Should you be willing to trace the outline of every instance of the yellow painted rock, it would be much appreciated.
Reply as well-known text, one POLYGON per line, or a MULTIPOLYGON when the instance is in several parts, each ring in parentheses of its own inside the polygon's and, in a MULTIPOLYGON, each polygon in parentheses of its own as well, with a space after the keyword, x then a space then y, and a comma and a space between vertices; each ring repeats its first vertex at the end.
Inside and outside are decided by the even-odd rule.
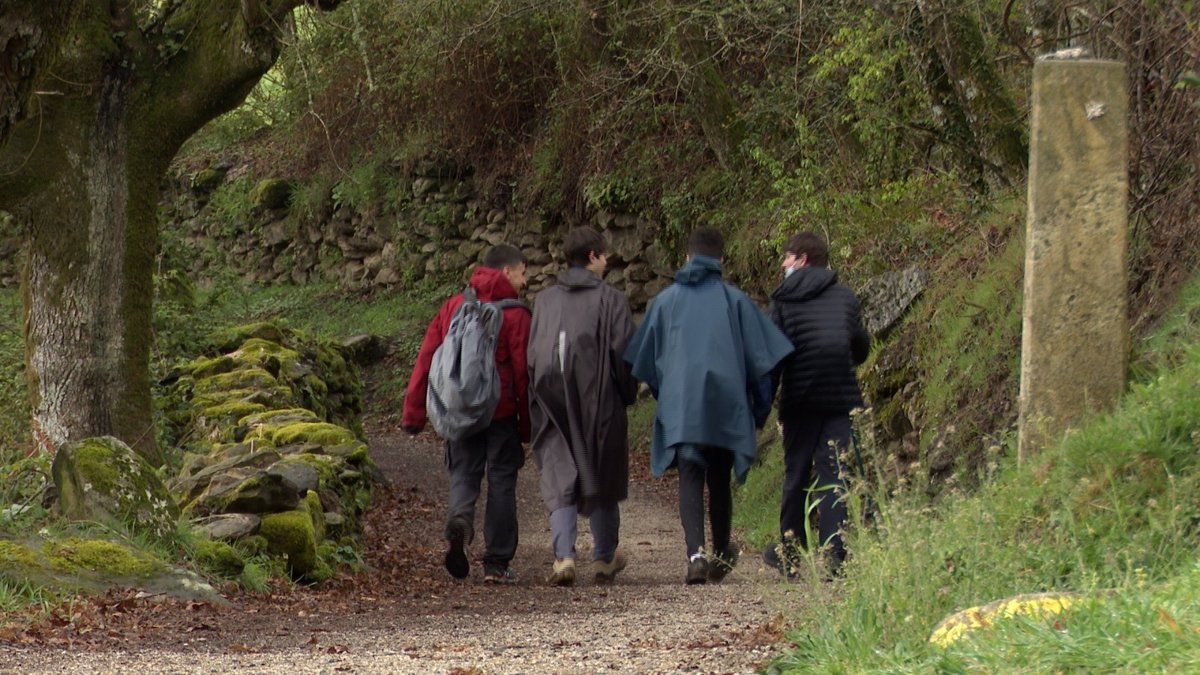
POLYGON ((940 647, 947 647, 965 635, 979 629, 989 627, 998 621, 1016 616, 1024 616, 1036 618, 1054 616, 1062 613, 1080 601, 1080 595, 1075 593, 1052 592, 1048 593, 1024 594, 1000 600, 981 606, 966 609, 949 616, 940 622, 934 629, 928 641, 940 647))

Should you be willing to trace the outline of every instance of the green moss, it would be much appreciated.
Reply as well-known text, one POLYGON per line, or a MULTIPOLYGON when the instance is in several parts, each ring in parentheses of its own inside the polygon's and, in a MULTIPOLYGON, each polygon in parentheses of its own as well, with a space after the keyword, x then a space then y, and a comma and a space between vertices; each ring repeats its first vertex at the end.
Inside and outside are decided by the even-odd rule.
POLYGON ((210 394, 216 392, 222 392, 248 389, 259 390, 271 389, 279 385, 277 379, 268 372, 260 368, 251 367, 210 376, 196 381, 194 391, 197 395, 210 394))
POLYGON ((369 447, 365 444, 360 444, 359 447, 350 453, 347 458, 348 462, 355 464, 362 464, 369 461, 369 447))
POLYGON ((317 470, 321 488, 329 488, 337 484, 339 475, 343 467, 343 463, 339 458, 309 453, 299 453, 292 457, 306 464, 317 470))
POLYGON ((307 510, 295 510, 281 513, 269 514, 262 518, 260 533, 268 542, 268 550, 273 553, 287 556, 289 566, 293 574, 299 576, 306 576, 317 567, 316 537, 312 520, 307 510))
POLYGON ((70 538, 59 542, 47 542, 44 551, 52 567, 63 572, 74 573, 84 571, 93 572, 107 578, 145 578, 168 571, 168 565, 142 552, 133 550, 109 541, 70 538))
POLYGON ((239 551, 229 544, 219 541, 206 540, 198 543, 196 547, 195 560, 206 572, 225 578, 237 578, 242 572, 246 563, 239 551))
POLYGON ((89 483, 96 489, 103 492, 111 492, 116 489, 121 477, 118 468, 113 448, 108 444, 99 439, 88 439, 75 448, 74 454, 76 470, 81 478, 89 483))
POLYGON ((203 416, 210 420, 240 419, 246 416, 261 412, 267 408, 261 403, 242 401, 232 401, 205 408, 203 411, 203 416))
POLYGON ((290 389, 284 386, 274 386, 269 388, 257 389, 240 389, 208 392, 196 395, 192 402, 194 406, 201 409, 220 405, 234 401, 257 403, 269 408, 294 405, 294 394, 290 389))
POLYGON ((52 468, 52 474, 58 493, 58 506, 61 513, 69 519, 91 521, 116 521, 122 526, 157 537, 167 537, 174 533, 179 514, 179 508, 159 476, 143 457, 115 437, 100 437, 87 439, 63 446, 56 454, 52 468))
POLYGON ((199 358, 189 363, 182 369, 196 379, 202 379, 216 375, 227 373, 237 369, 239 365, 237 361, 227 356, 220 356, 211 358, 199 358))
POLYGON ((328 423, 293 423, 272 431, 270 438, 277 446, 305 442, 316 443, 322 445, 335 445, 350 442, 356 440, 352 432, 342 427, 328 423))
POLYGON ((0 572, 26 572, 41 569, 42 565, 36 553, 27 547, 16 542, 0 540, 0 572))
POLYGON ((263 554, 267 552, 269 548, 269 543, 265 537, 256 534, 241 539, 236 543, 236 547, 245 553, 246 557, 251 557, 263 554))
POLYGON ((229 356, 247 363, 263 364, 270 358, 274 358, 285 367, 284 372, 288 372, 289 368, 299 361, 300 354, 275 342, 258 338, 250 338, 236 351, 229 356))
POLYGON ((252 337, 283 344, 286 336, 290 336, 293 332, 280 326, 273 322, 257 322, 239 326, 221 329, 209 335, 209 342, 217 349, 223 351, 233 351, 252 337))
POLYGON ((306 495, 303 504, 309 514, 313 524, 315 538, 318 543, 325 539, 326 525, 324 515, 324 508, 317 493, 309 489, 306 495))
POLYGON ((319 418, 309 410, 301 408, 287 408, 285 409, 269 410, 261 413, 255 414, 239 420, 239 425, 255 427, 271 424, 278 425, 300 422, 320 422, 319 418))

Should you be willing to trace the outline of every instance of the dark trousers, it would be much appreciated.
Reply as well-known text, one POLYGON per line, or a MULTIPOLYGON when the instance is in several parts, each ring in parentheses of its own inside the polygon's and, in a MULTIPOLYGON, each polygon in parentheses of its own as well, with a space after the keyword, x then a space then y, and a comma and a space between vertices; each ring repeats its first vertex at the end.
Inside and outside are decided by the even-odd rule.
POLYGON ((851 437, 851 424, 848 412, 830 415, 800 415, 784 417, 782 421, 785 465, 780 524, 781 534, 785 540, 790 539, 807 548, 807 505, 814 504, 818 515, 819 545, 829 544, 836 563, 844 560, 846 555, 841 530, 847 517, 847 510, 843 499, 844 485, 840 475, 839 454, 848 449, 851 437))
POLYGON ((481 482, 486 472, 488 483, 488 493, 483 530, 485 546, 484 565, 506 567, 514 556, 518 541, 516 486, 518 472, 524 463, 524 454, 515 416, 494 422, 481 432, 458 442, 446 441, 446 461, 450 476, 449 507, 448 520, 459 520, 465 524, 469 542, 474 538, 475 505, 481 491, 481 482))
POLYGON ((709 517, 712 533, 713 552, 721 556, 729 548, 732 516, 731 476, 733 464, 733 454, 727 449, 709 446, 693 445, 691 452, 680 450, 678 463, 679 473, 679 504, 687 551, 689 558, 702 550, 705 542, 704 523, 704 489, 707 484, 709 494, 709 517), (700 460, 696 461, 685 458, 689 454, 700 460))

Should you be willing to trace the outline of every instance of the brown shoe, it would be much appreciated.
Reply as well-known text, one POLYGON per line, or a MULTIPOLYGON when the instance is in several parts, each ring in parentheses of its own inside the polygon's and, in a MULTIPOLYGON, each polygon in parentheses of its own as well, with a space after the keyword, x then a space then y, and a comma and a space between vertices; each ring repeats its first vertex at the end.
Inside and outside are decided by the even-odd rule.
POLYGON ((565 587, 574 585, 576 578, 576 573, 575 562, 573 558, 556 559, 553 567, 553 571, 547 581, 551 586, 565 587))
POLYGON ((598 560, 593 562, 594 576, 594 583, 602 585, 612 584, 615 580, 615 576, 626 568, 628 563, 626 556, 618 550, 609 561, 598 560))

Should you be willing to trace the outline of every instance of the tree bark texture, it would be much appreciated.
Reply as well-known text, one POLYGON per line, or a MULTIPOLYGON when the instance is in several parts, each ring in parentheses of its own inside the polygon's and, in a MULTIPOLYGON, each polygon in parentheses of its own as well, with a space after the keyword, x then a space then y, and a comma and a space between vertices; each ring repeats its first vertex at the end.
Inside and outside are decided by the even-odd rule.
POLYGON ((48 65, 58 49, 83 1, 7 0, 0 12, 0 147, 4 143, 15 124, 28 115, 27 107, 37 75, 48 65))
POLYGON ((175 0, 161 5, 158 15, 136 15, 138 2, 114 0, 90 3, 74 19, 52 66, 34 77, 34 90, 52 81, 62 94, 40 96, 34 112, 15 124, 8 143, 0 148, 0 208, 12 212, 26 226, 28 261, 24 276, 26 351, 35 443, 45 451, 91 436, 113 435, 130 444, 154 464, 161 461, 154 434, 149 370, 154 264, 157 244, 156 213, 160 183, 179 146, 209 120, 239 104, 278 57, 280 24, 297 1, 257 2, 250 0, 175 0))

